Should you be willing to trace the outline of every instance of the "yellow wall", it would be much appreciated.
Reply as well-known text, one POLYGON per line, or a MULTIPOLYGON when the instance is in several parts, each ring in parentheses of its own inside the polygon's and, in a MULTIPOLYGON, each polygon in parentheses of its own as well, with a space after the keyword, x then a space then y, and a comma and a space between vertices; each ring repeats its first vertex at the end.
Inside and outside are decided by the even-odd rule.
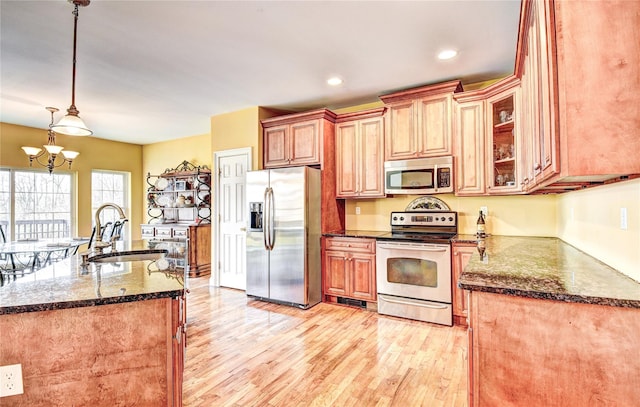
MULTIPOLYGON (((453 210, 458 212, 459 218, 459 232, 465 234, 475 234, 476 228, 476 222, 480 206, 487 206, 488 214, 486 221, 486 229, 489 234, 523 236, 556 236, 556 195, 480 197, 457 197, 452 194, 436 195, 453 210)), ((346 206, 346 229, 381 230, 390 230, 389 221, 389 214, 393 211, 403 211, 412 200, 419 196, 397 196, 390 198, 370 200, 348 200, 346 206), (360 215, 355 215, 356 207, 360 207, 360 215)))
MULTIPOLYGON (((146 181, 146 174, 157 175, 161 174, 167 169, 175 168, 180 165, 183 161, 187 161, 195 166, 206 166, 212 169, 211 139, 209 134, 198 135, 150 144, 142 147, 142 164, 143 176, 141 186, 143 192, 148 188, 146 181)), ((148 222, 149 218, 146 211, 147 207, 147 202, 143 193, 141 198, 138 202, 143 213, 143 222, 148 222)))
MULTIPOLYGON (((91 137, 73 137, 61 135, 56 135, 56 143, 63 146, 67 149, 81 152, 74 162, 70 171, 66 165, 53 171, 65 171, 75 173, 77 185, 76 189, 78 198, 75 218, 78 230, 73 234, 84 236, 90 236, 92 229, 93 214, 91 210, 91 170, 107 170, 130 172, 131 192, 129 206, 130 210, 128 214, 131 235, 133 239, 140 239, 140 232, 137 226, 142 221, 142 207, 137 204, 139 197, 143 196, 142 183, 142 146, 133 144, 112 141, 91 137)), ((27 157, 21 149, 22 146, 30 146, 39 147, 47 142, 47 130, 4 123, 0 123, 0 166, 12 168, 29 168, 29 162, 27 157)), ((44 167, 34 164, 34 169, 48 171, 44 167)))
POLYGON ((558 195, 558 237, 636 280, 640 282, 640 178, 628 181, 558 195), (620 227, 620 208, 627 208, 627 229, 623 231, 620 227))

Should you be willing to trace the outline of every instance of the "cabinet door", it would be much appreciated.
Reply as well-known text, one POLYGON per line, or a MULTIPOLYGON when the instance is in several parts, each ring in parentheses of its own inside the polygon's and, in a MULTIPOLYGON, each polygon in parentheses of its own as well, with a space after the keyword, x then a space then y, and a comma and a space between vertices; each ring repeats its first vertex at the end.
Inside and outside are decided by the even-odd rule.
POLYGON ((484 194, 485 190, 485 124, 484 101, 476 101, 472 102, 467 102, 456 105, 456 119, 457 123, 456 130, 458 143, 456 149, 456 194, 461 196, 464 195, 473 195, 484 194))
POLYGON ((453 308, 454 322, 457 324, 466 325, 466 319, 468 315, 468 306, 466 293, 458 287, 458 280, 462 272, 469 262, 473 253, 477 250, 475 244, 461 243, 454 243, 453 246, 452 274, 453 292, 453 308))
POLYGON ((264 134, 264 168, 277 167, 288 165, 289 161, 289 125, 283 125, 265 129, 264 134))
POLYGON ((521 191, 518 170, 518 165, 520 149, 519 140, 519 132, 517 124, 518 112, 518 87, 489 98, 487 102, 487 154, 489 165, 486 172, 487 178, 487 192, 501 194, 521 191))
POLYGON ((407 101, 390 105, 386 114, 385 139, 385 160, 400 160, 404 159, 415 158, 417 153, 417 138, 416 133, 417 129, 416 118, 415 105, 413 101, 407 101))
POLYGON ((357 181, 359 196, 368 198, 375 197, 384 197, 383 149, 384 123, 382 116, 377 118, 362 120, 359 125, 359 136, 360 153, 358 159, 359 163, 358 177, 357 181))
POLYGON ((452 155, 452 97, 449 95, 439 97, 422 99, 417 102, 418 114, 418 155, 421 157, 427 157, 448 155, 452 155))
POLYGON ((357 196, 358 192, 357 187, 357 173, 360 167, 357 162, 358 158, 358 139, 357 135, 358 127, 358 121, 341 123, 337 126, 336 133, 336 178, 337 198, 353 197, 357 196))
POLYGON ((377 297, 376 288, 375 263, 375 255, 354 254, 348 258, 350 279, 350 295, 354 298, 367 301, 376 301, 377 297))
POLYGON ((321 137, 320 120, 311 120, 290 125, 289 136, 290 149, 289 162, 290 165, 310 165, 321 164, 320 155, 320 139, 321 137))
POLYGON ((324 290, 325 295, 342 296, 347 296, 349 288, 348 289, 347 268, 346 253, 334 251, 325 251, 324 290))

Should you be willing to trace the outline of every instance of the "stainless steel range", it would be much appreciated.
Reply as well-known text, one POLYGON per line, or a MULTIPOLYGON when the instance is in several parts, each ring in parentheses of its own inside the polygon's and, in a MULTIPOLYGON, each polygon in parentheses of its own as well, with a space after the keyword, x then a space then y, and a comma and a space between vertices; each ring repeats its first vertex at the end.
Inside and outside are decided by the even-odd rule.
POLYGON ((391 232, 377 237, 376 252, 378 303, 378 313, 402 317, 452 326, 451 249, 451 240, 457 233, 457 212, 445 210, 429 210, 425 211, 391 212, 391 232))

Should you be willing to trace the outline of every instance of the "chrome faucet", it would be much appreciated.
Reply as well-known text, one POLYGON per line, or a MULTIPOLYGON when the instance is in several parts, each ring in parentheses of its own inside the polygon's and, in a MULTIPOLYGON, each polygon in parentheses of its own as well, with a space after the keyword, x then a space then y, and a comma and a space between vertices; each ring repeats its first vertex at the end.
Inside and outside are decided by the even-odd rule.
POLYGON ((126 220, 127 218, 125 214, 123 209, 119 206, 113 203, 105 203, 98 208, 95 213, 94 221, 95 225, 95 239, 93 245, 94 252, 97 254, 102 254, 103 248, 107 247, 112 246, 112 251, 115 247, 115 240, 111 242, 103 242, 102 239, 100 215, 103 210, 108 207, 112 207, 118 211, 120 216, 120 220, 126 220))

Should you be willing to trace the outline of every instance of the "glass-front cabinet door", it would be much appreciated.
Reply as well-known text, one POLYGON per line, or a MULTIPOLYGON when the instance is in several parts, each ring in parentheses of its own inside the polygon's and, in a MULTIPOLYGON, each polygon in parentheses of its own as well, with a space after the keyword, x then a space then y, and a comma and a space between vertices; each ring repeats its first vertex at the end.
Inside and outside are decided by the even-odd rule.
POLYGON ((520 151, 519 132, 517 124, 518 118, 519 92, 517 87, 488 99, 488 111, 487 156, 489 165, 487 169, 487 185, 489 194, 494 193, 516 192, 521 191, 518 172, 520 151))

